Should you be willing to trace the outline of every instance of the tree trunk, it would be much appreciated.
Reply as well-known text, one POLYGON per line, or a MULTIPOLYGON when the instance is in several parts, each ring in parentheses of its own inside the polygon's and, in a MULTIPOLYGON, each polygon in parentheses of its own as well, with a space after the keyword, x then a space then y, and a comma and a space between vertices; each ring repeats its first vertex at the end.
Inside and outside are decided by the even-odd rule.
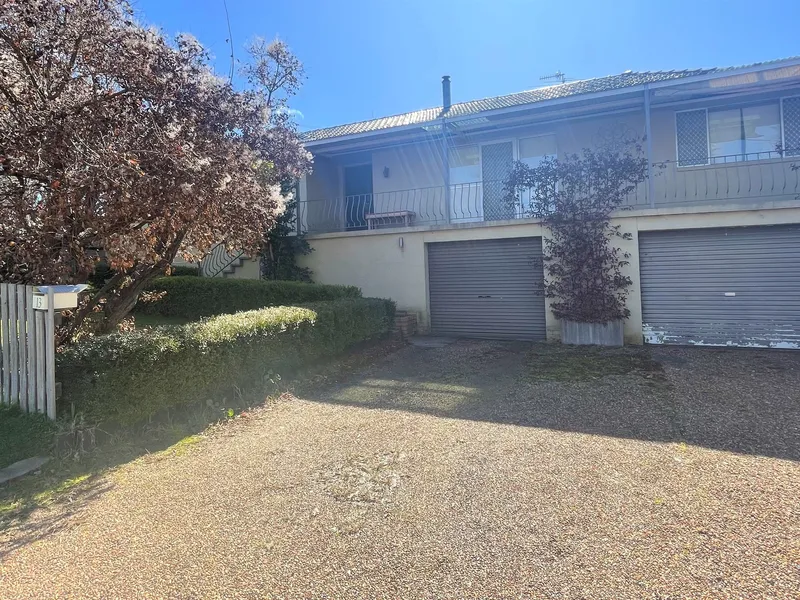
POLYGON ((107 333, 113 331, 134 307, 140 294, 149 283, 160 274, 165 272, 176 256, 185 234, 180 233, 167 248, 162 258, 154 264, 146 265, 138 265, 128 272, 118 273, 80 309, 74 315, 67 326, 58 333, 57 345, 61 345, 73 341, 84 325, 88 316, 93 313, 98 312, 96 308, 102 304, 103 319, 98 329, 98 333, 107 333))
POLYGON ((104 317, 99 329, 100 334, 112 332, 134 307, 142 290, 166 268, 165 266, 159 270, 156 266, 152 266, 147 269, 133 275, 131 284, 120 290, 116 294, 109 296, 103 310, 104 317))
POLYGON ((139 295, 150 282, 160 274, 164 273, 175 257, 186 234, 180 233, 168 247, 161 259, 153 265, 143 265, 135 267, 130 275, 132 281, 129 285, 123 288, 117 293, 109 296, 104 308, 104 319, 100 328, 100 333, 107 333, 113 331, 117 326, 133 309, 138 299, 139 295))

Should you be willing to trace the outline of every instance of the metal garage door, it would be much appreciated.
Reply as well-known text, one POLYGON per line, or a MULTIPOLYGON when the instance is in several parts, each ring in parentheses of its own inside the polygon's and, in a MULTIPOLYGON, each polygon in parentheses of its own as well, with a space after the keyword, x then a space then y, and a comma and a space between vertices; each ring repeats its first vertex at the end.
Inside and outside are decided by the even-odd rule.
POLYGON ((800 348, 800 225, 689 230, 639 233, 643 325, 646 343, 663 343, 800 348))
POLYGON ((493 339, 513 339, 532 340, 545 338, 545 315, 543 285, 542 246, 540 237, 433 243, 428 244, 429 288, 432 332, 436 334, 493 339))

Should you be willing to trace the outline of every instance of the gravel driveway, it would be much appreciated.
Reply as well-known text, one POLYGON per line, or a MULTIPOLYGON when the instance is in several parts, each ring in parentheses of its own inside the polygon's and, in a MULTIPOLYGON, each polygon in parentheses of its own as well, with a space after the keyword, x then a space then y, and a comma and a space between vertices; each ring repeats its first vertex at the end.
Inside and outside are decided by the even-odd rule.
POLYGON ((101 492, 66 513, 62 504, 33 513, 26 528, 0 533, 0 597, 5 598, 675 598, 797 598, 800 593, 800 353, 673 348, 635 348, 602 352, 541 345, 461 341, 442 348, 406 347, 340 382, 298 399, 289 396, 218 428, 187 450, 153 456, 121 467, 102 481, 101 492))

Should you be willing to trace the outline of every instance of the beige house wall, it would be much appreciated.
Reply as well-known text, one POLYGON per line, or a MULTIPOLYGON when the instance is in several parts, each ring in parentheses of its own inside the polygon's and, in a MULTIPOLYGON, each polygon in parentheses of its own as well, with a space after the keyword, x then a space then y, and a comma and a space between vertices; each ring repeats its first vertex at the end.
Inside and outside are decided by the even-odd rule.
POLYGON ((373 180, 373 192, 377 195, 390 192, 407 190, 414 188, 421 188, 441 186, 444 182, 442 171, 441 153, 439 145, 433 142, 421 142, 372 152, 373 180), (389 171, 384 174, 385 168, 389 171))
POLYGON ((332 159, 321 156, 314 156, 313 174, 307 178, 306 191, 306 196, 303 200, 309 200, 313 201, 322 200, 329 200, 337 197, 341 195, 340 167, 332 159))
MULTIPOLYGON (((543 236, 543 228, 533 220, 468 225, 449 229, 435 228, 331 234, 308 237, 315 252, 301 259, 302 264, 312 269, 315 281, 320 283, 354 285, 360 287, 365 295, 394 299, 400 309, 417 312, 423 330, 429 327, 429 313, 426 244, 436 242, 516 237, 543 236)), ((632 316, 625 322, 625 338, 627 343, 642 344, 642 319, 639 265, 638 235, 648 231, 718 227, 747 226, 800 223, 800 203, 795 202, 793 206, 744 210, 734 205, 716 207, 713 213, 707 209, 684 213, 670 213, 664 209, 620 216, 613 221, 632 234, 632 240, 623 242, 623 247, 631 256, 626 272, 633 280, 627 304, 632 316)), ((548 339, 557 340, 560 336, 560 326, 547 305, 546 321, 548 339)))
POLYGON ((258 258, 253 259, 246 259, 241 266, 236 268, 233 273, 226 275, 227 278, 238 279, 260 279, 260 262, 258 258))
POLYGON ((307 229, 310 223, 318 230, 337 230, 343 226, 345 210, 341 192, 341 167, 331 159, 324 157, 315 157, 314 162, 313 174, 303 178, 300 187, 300 198, 303 202, 302 209, 298 215, 298 225, 303 229, 307 229))
POLYGON ((443 221, 446 213, 444 187, 440 144, 431 141, 417 143, 374 151, 372 155, 373 179, 373 210, 377 213, 399 211, 413 211, 417 223, 430 223, 443 221))

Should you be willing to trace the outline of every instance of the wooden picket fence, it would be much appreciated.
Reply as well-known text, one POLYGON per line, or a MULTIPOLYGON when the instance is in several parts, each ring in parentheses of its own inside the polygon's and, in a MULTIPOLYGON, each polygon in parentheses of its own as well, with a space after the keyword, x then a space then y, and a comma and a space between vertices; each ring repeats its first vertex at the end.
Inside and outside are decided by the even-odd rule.
POLYGON ((48 310, 35 310, 34 286, 0 283, 0 381, 0 401, 4 404, 18 404, 23 411, 45 413, 53 420, 56 415, 54 294, 52 288, 48 292, 48 310))

